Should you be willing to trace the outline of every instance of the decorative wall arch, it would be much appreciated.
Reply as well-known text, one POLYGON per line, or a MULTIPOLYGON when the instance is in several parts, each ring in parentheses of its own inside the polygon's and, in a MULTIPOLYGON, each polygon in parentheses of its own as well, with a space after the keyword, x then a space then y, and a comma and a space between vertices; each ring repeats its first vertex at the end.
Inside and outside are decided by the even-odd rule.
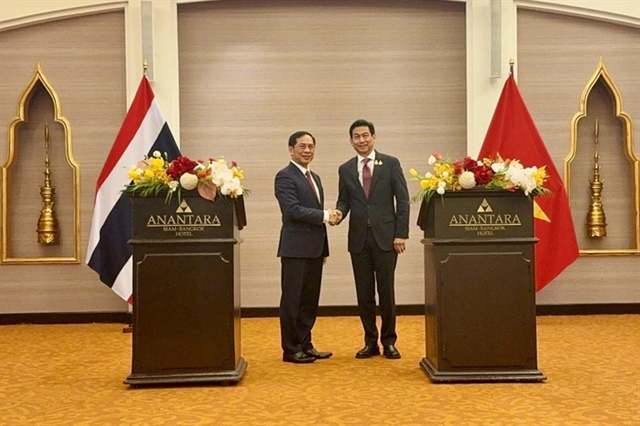
POLYGON ((575 160, 579 145, 578 130, 580 121, 588 116, 588 102, 594 88, 598 84, 603 84, 611 98, 613 109, 613 114, 622 125, 622 144, 624 154, 629 163, 631 179, 629 183, 633 211, 628 213, 632 216, 634 248, 608 249, 581 249, 580 253, 586 255, 640 255, 640 162, 634 150, 633 139, 633 124, 631 118, 623 109, 623 103, 621 94, 615 83, 605 68, 604 62, 601 57, 598 66, 584 88, 579 103, 579 111, 572 117, 570 130, 571 144, 570 151, 564 161, 564 177, 568 196, 571 200, 571 163, 575 160))
MULTIPOLYGON (((7 159, 4 165, 0 167, 2 176, 2 254, 0 262, 10 264, 24 264, 80 263, 80 177, 79 166, 74 158, 70 123, 62 114, 62 109, 58 95, 46 77, 39 63, 37 63, 35 72, 20 97, 17 108, 17 115, 10 123, 8 127, 8 148, 7 159), (29 122, 29 114, 32 98, 41 88, 45 91, 53 106, 53 121, 61 126, 64 140, 64 152, 67 166, 71 169, 72 205, 73 218, 71 221, 73 230, 66 230, 72 234, 67 247, 63 247, 60 251, 70 253, 61 255, 24 255, 14 256, 10 236, 12 213, 10 198, 12 186, 12 178, 10 170, 19 160, 17 153, 18 136, 21 126, 29 122)), ((39 209, 38 205, 33 209, 39 209)))

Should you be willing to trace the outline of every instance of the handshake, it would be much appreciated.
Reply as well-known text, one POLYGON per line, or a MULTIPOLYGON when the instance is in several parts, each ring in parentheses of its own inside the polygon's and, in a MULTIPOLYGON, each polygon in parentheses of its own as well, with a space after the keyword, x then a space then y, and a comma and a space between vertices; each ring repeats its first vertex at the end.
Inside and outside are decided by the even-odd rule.
POLYGON ((330 209, 328 210, 329 214, 329 221, 328 223, 332 226, 338 225, 341 222, 342 218, 342 212, 339 210, 335 209, 330 209))

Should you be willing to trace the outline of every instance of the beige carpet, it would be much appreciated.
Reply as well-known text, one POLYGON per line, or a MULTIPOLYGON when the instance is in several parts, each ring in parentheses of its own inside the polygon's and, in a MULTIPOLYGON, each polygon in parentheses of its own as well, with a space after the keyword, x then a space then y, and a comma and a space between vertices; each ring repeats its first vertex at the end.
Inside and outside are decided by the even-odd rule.
POLYGON ((640 315, 617 316, 594 316, 538 317, 538 366, 549 379, 538 383, 432 384, 417 365, 424 356, 424 322, 422 317, 404 316, 398 318, 398 345, 403 359, 391 361, 381 357, 365 360, 353 358, 362 341, 359 319, 354 317, 318 318, 314 339, 317 349, 334 351, 334 357, 307 365, 293 365, 281 361, 277 318, 242 319, 242 353, 249 365, 242 382, 232 386, 151 387, 130 388, 122 383, 130 372, 131 335, 122 333, 123 324, 58 325, 50 326, 25 325, 0 327, 0 425, 310 425, 640 425, 640 315))

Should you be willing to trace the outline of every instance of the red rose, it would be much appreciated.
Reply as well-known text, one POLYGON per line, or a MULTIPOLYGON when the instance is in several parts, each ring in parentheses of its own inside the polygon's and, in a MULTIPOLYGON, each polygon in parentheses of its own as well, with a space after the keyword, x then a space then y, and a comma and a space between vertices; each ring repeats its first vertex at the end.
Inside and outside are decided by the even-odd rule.
POLYGON ((466 157, 465 157, 463 161, 464 163, 464 169, 468 171, 474 171, 478 166, 478 161, 468 156, 466 157))
POLYGON ((492 179, 494 174, 493 170, 489 167, 483 165, 481 166, 477 166, 473 171, 476 181, 478 185, 485 185, 489 183, 492 179))
POLYGON ((462 161, 457 161, 453 163, 454 170, 454 174, 458 175, 462 174, 463 171, 465 171, 464 166, 464 161, 460 160, 462 161))
POLYGON ((458 175, 465 171, 474 171, 478 166, 477 161, 472 158, 468 156, 463 159, 464 160, 457 161, 453 163, 454 171, 455 174, 458 175))
POLYGON ((192 172, 197 165, 197 162, 191 160, 187 157, 180 156, 173 160, 170 164, 167 170, 167 175, 175 180, 179 180, 183 174, 188 172, 192 172))

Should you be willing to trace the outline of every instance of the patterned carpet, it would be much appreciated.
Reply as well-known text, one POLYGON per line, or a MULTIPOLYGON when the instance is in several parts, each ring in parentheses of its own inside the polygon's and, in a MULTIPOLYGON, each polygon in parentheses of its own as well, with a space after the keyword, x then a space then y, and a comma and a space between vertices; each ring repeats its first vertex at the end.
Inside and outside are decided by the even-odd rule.
POLYGON ((388 360, 382 357, 358 360, 353 356, 361 346, 361 327, 357 317, 321 317, 315 328, 314 342, 319 350, 332 350, 334 357, 307 365, 296 365, 281 362, 278 321, 274 318, 242 319, 242 354, 249 364, 241 383, 229 386, 214 385, 130 388, 122 383, 130 372, 131 352, 131 334, 122 333, 122 324, 51 325, 0 326, 0 425, 278 425, 306 424, 331 425, 640 425, 640 315, 592 316, 538 317, 538 367, 549 379, 540 383, 432 384, 418 366, 424 355, 424 321, 422 317, 404 316, 398 318, 398 347, 402 353, 401 360, 388 360))

